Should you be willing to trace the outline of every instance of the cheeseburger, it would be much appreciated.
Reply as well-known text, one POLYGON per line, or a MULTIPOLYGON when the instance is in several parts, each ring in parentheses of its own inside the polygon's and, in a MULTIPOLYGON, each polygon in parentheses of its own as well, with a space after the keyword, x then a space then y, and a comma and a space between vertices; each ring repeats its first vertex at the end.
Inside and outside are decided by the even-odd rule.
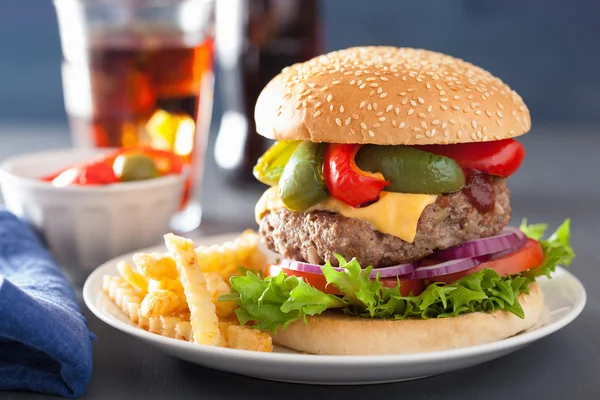
POLYGON ((334 52, 286 68, 265 87, 257 101, 255 115, 258 133, 276 141, 257 163, 254 172, 257 179, 270 186, 256 206, 256 218, 263 243, 280 256, 264 275, 249 273, 231 279, 233 296, 241 307, 236 312, 241 323, 272 332, 275 343, 303 352, 318 354, 399 354, 441 350, 486 343, 512 336, 539 323, 543 307, 543 293, 535 278, 542 275, 550 276, 558 262, 567 266, 575 255, 569 245, 569 220, 544 240, 544 224, 508 227, 512 215, 507 179, 518 169, 526 153, 516 138, 530 130, 530 114, 521 97, 506 84, 483 69, 456 58, 427 50, 387 47, 359 47, 334 52))

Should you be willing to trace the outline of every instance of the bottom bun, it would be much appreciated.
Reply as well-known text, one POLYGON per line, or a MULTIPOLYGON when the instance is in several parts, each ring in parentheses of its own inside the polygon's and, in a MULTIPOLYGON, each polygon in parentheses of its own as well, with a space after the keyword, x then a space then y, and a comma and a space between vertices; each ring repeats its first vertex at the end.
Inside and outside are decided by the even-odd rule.
POLYGON ((523 293, 518 297, 526 317, 522 319, 507 311, 497 311, 489 313, 480 312, 460 315, 456 317, 422 320, 387 320, 369 319, 345 315, 339 312, 328 312, 321 315, 308 318, 308 325, 301 321, 297 321, 273 336, 274 343, 301 352, 326 355, 372 355, 417 353, 446 350, 483 344, 500 340, 517 334, 534 326, 542 314, 544 299, 543 292, 537 283, 532 283, 529 295, 523 293))

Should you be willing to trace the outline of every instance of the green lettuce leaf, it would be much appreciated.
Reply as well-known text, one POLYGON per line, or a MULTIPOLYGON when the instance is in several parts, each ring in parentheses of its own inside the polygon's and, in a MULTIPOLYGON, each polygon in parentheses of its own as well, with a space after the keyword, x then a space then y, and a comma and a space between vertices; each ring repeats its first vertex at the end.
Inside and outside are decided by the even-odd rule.
POLYGON ((241 324, 252 321, 253 327, 275 333, 296 321, 312 315, 318 315, 329 309, 339 309, 348 314, 369 318, 395 319, 400 320, 408 318, 421 319, 452 317, 471 312, 488 312, 503 310, 511 312, 522 319, 525 315, 517 298, 522 293, 528 293, 529 285, 539 276, 550 276, 557 264, 569 265, 575 255, 569 243, 570 233, 570 221, 566 220, 547 240, 542 238, 547 227, 543 224, 529 225, 524 220, 520 228, 526 235, 539 241, 544 251, 545 259, 542 265, 524 273, 502 277, 494 269, 485 269, 465 277, 451 284, 432 283, 418 296, 403 296, 400 292, 400 283, 394 288, 384 286, 379 279, 369 279, 373 267, 362 269, 356 259, 348 261, 336 255, 342 271, 337 271, 327 262, 322 270, 327 282, 340 290, 345 295, 339 296, 324 293, 312 287, 301 278, 280 274, 275 276, 263 278, 250 271, 243 276, 235 276, 230 279, 232 292, 219 300, 235 300, 240 307, 235 311, 241 324))

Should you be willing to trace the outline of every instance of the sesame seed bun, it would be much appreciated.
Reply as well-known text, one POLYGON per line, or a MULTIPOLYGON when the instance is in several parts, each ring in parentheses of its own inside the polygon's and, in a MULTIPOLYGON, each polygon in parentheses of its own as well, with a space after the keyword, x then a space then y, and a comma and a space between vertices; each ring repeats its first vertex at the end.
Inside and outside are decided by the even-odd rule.
POLYGON ((534 282, 530 287, 530 295, 522 294, 518 297, 526 317, 522 319, 507 311, 497 311, 490 313, 471 313, 449 318, 421 320, 378 320, 348 316, 342 313, 331 312, 318 316, 308 317, 308 325, 301 320, 295 322, 273 337, 274 343, 305 353, 329 355, 373 355, 418 353, 447 350, 484 344, 508 338, 533 327, 542 319, 544 303, 544 295, 538 284, 534 282))
POLYGON ((286 68, 265 87, 257 100, 255 116, 258 133, 268 138, 279 140, 310 140, 314 142, 364 143, 388 145, 445 144, 500 140, 524 134, 530 129, 530 114, 521 97, 503 82, 486 71, 462 60, 439 53, 420 49, 385 47, 356 47, 327 54, 286 68))

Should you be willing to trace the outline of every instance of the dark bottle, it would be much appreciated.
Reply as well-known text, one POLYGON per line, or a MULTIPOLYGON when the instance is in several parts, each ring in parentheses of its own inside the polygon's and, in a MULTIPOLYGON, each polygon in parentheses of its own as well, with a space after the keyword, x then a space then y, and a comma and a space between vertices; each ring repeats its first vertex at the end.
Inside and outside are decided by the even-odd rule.
POLYGON ((257 160, 272 142, 255 133, 254 108, 256 100, 264 86, 285 67, 295 63, 305 61, 321 53, 322 39, 320 33, 319 7, 318 0, 228 0, 217 2, 216 27, 216 54, 220 77, 220 94, 223 114, 220 128, 215 146, 215 157, 217 164, 231 182, 256 182, 252 174, 252 169, 257 160))

